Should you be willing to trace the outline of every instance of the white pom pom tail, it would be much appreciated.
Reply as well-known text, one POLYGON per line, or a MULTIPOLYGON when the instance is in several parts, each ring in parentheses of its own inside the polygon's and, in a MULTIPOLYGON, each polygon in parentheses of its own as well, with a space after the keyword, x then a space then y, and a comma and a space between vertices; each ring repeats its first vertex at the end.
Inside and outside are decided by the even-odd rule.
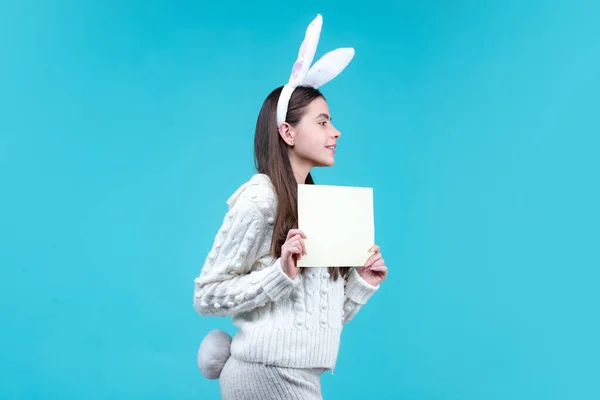
POLYGON ((218 379, 224 366, 231 354, 230 349, 232 338, 230 335, 223 331, 219 330, 213 330, 204 338, 199 347, 197 360, 199 369, 204 376, 209 379, 218 379))

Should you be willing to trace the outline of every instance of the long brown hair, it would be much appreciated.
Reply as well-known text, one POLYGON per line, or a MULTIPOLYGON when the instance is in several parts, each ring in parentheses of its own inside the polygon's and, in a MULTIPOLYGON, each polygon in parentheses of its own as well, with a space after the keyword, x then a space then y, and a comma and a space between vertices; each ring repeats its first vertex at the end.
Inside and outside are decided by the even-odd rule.
MULTIPOLYGON (((267 175, 273 184, 277 198, 277 207, 271 246, 271 254, 276 258, 281 257, 281 248, 285 241, 289 230, 298 228, 297 189, 297 184, 289 158, 287 145, 281 137, 277 129, 276 116, 277 103, 283 87, 279 87, 270 93, 265 100, 259 113, 256 124, 254 144, 254 159, 257 172, 267 175)), ((285 121, 293 126, 300 122, 311 102, 319 97, 326 99, 318 89, 307 87, 296 87, 290 99, 285 121)), ((348 273, 350 267, 328 267, 328 271, 333 280, 348 273)), ((306 179, 305 184, 315 184, 310 172, 306 179)), ((301 268, 299 273, 303 274, 307 268, 301 268)))

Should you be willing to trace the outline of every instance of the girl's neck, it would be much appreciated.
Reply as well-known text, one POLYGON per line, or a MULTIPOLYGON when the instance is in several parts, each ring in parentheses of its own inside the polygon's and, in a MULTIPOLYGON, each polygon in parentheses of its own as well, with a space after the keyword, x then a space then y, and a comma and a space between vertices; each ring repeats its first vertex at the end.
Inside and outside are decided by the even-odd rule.
POLYGON ((302 160, 295 159, 291 154, 290 157, 290 161, 293 173, 297 183, 300 184, 305 184, 307 177, 310 172, 312 168, 311 164, 306 162, 302 162, 302 160))

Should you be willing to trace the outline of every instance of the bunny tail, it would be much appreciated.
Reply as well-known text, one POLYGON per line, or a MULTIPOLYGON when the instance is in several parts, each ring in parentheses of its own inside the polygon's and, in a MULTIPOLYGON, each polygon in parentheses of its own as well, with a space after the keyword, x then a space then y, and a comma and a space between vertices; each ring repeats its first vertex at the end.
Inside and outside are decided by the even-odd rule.
POLYGON ((232 337, 224 331, 218 330, 213 330, 207 334, 200 344, 197 358, 198 366, 202 374, 209 379, 218 379, 224 366, 230 355, 230 348, 232 337))

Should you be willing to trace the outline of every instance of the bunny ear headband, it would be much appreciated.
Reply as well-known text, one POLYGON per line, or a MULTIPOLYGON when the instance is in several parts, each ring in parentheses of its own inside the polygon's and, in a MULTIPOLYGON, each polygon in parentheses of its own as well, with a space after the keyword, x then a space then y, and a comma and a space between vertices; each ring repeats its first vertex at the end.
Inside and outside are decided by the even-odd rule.
POLYGON ((354 48, 339 48, 329 52, 324 55, 311 67, 316 51, 320 36, 322 25, 322 16, 319 14, 310 24, 307 29, 304 40, 300 48, 297 59, 293 66, 291 75, 289 81, 283 88, 278 101, 277 108, 277 124, 278 128, 285 122, 289 101, 295 88, 301 86, 308 86, 316 89, 333 79, 347 66, 354 56, 354 48))

